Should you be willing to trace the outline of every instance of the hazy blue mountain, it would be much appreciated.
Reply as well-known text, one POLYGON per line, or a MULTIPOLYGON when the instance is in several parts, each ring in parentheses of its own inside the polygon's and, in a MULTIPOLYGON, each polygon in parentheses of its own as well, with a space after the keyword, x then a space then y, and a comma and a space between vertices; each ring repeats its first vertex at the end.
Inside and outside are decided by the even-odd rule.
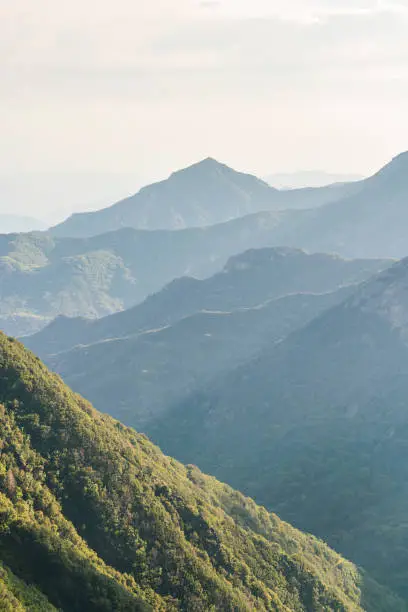
POLYGON ((42 356, 71 348, 77 344, 88 344, 111 338, 125 337, 140 332, 164 327, 192 314, 206 310, 227 312, 232 310, 255 307, 269 300, 289 294, 303 292, 321 293, 331 291, 345 285, 360 282, 391 264, 390 260, 348 260, 325 254, 308 254, 300 250, 285 248, 251 250, 231 258, 221 272, 207 279, 202 280, 186 277, 174 281, 139 305, 125 311, 93 321, 80 318, 59 317, 41 332, 25 340, 28 346, 42 356))
POLYGON ((373 176, 354 184, 355 191, 321 207, 306 211, 300 211, 290 219, 282 220, 275 234, 275 240, 284 240, 281 244, 303 248, 314 251, 335 252, 347 257, 405 257, 408 253, 405 231, 408 220, 408 152, 399 155, 373 176))
POLYGON ((175 278, 188 274, 201 278, 211 275, 222 267, 230 256, 255 245, 266 246, 271 243, 271 233, 284 217, 293 215, 289 212, 261 214, 204 229, 191 229, 178 232, 170 231, 151 232, 127 228, 88 239, 61 239, 42 233, 0 235, 0 316, 6 332, 19 335, 37 330, 40 319, 46 323, 58 315, 96 317, 118 311, 140 302, 175 278))
POLYGON ((86 237, 125 227, 153 230, 209 226, 261 211, 315 207, 337 199, 344 193, 353 193, 357 186, 344 186, 336 191, 329 189, 311 189, 286 192, 281 192, 271 187, 257 177, 235 171, 211 158, 207 159, 172 174, 168 179, 143 188, 136 194, 109 207, 95 212, 77 213, 52 229, 54 236, 86 237))
POLYGON ((401 154, 377 174, 361 182, 354 194, 315 209, 261 212, 210 227, 171 231, 148 231, 126 228, 91 238, 56 238, 48 233, 0 235, 0 313, 5 331, 21 334, 31 330, 37 330, 40 320, 49 321, 57 315, 99 317, 137 304, 175 278, 187 275, 202 279, 220 270, 229 257, 254 247, 290 246, 303 248, 311 252, 337 252, 347 257, 401 257, 406 255, 405 227, 408 220, 406 202, 408 194, 408 154, 401 154))
POLYGON ((19 232, 27 232, 46 229, 46 225, 44 222, 34 218, 23 216, 8 214, 4 214, 0 213, 0 234, 14 233, 19 232))
MULTIPOLYGON (((260 224, 269 226, 268 246, 294 246, 312 251, 335 252, 348 257, 404 257, 407 253, 404 227, 408 221, 408 153, 402 153, 373 176, 359 182, 322 188, 283 191, 274 190, 254 177, 240 174, 211 160, 202 163, 175 174, 168 181, 142 190, 136 197, 99 212, 83 216, 75 216, 54 230, 58 234, 93 234, 125 225, 141 225, 143 206, 138 204, 140 195, 161 192, 163 197, 146 196, 147 207, 152 206, 151 202, 157 202, 160 209, 173 210, 170 205, 174 198, 170 194, 174 185, 183 185, 188 184, 187 197, 176 197, 178 203, 183 202, 186 210, 196 214, 193 193, 206 207, 210 201, 216 212, 196 224, 213 223, 222 219, 228 219, 258 210, 278 208, 285 209, 283 213, 271 212, 253 216, 241 220, 243 224, 253 225, 258 218, 260 224), (232 186, 232 205, 219 205, 226 198, 224 185, 232 186), (241 205, 237 205, 237 184, 241 195, 241 205)), ((162 211, 159 216, 165 223, 166 215, 162 211)), ((232 226, 226 224, 223 230, 232 231, 232 226)), ((183 225, 193 223, 192 218, 183 225)))
POLYGON ((177 231, 146 231, 127 228, 87 239, 60 239, 44 233, 0 235, 0 315, 5 332, 20 335, 37 330, 42 319, 44 325, 58 315, 98 317, 122 310, 140 302, 175 278, 188 275, 203 279, 221 269, 229 257, 253 247, 261 247, 294 242, 292 235, 296 228, 298 211, 260 213, 215 226, 177 231))
POLYGON ((408 258, 366 282, 350 297, 277 344, 272 344, 247 363, 164 413, 155 426, 149 425, 149 433, 169 452, 188 462, 193 462, 251 495, 260 503, 273 508, 297 526, 323 538, 338 550, 369 570, 399 592, 408 595, 408 529, 406 518, 408 503, 408 414, 406 407, 408 392, 408 258))
POLYGON ((365 178, 357 174, 332 173, 321 171, 301 171, 297 172, 293 172, 272 174, 264 177, 265 181, 272 186, 279 189, 299 189, 311 187, 338 186, 346 183, 361 181, 365 178))
POLYGON ((373 176, 360 183, 363 187, 354 194, 310 212, 310 214, 302 219, 301 224, 297 229, 295 239, 298 246, 339 253, 346 256, 359 257, 405 257, 408 253, 405 230, 408 219, 408 152, 398 156, 373 176))

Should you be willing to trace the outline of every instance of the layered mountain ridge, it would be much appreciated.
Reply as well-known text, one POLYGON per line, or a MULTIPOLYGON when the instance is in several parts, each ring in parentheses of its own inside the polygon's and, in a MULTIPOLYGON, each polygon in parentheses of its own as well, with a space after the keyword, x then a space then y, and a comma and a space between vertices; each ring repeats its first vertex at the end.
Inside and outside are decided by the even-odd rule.
MULTIPOLYGON (((401 154, 374 176, 359 182, 327 188, 281 192, 272 189, 255 177, 240 174, 212 160, 176 173, 166 181, 146 188, 139 193, 147 194, 146 206, 157 206, 173 210, 171 202, 181 202, 192 215, 197 206, 209 215, 208 222, 213 223, 222 218, 225 222, 203 227, 157 231, 134 229, 126 225, 143 226, 143 207, 131 200, 89 215, 84 221, 85 229, 91 227, 94 214, 109 220, 94 231, 108 232, 87 238, 61 238, 50 233, 19 234, 0 236, 1 305, 0 322, 4 330, 15 335, 24 335, 38 331, 57 315, 99 317, 128 308, 140 302, 175 278, 187 275, 202 279, 219 271, 230 257, 251 248, 287 246, 315 252, 337 253, 345 257, 357 258, 400 258, 406 255, 405 225, 408 220, 406 203, 408 195, 408 154, 401 154), (284 210, 273 210, 264 203, 271 192, 277 198, 276 206, 284 210), (114 219, 122 207, 131 211, 131 220, 124 214, 119 223, 114 219), (266 211, 232 218, 266 206, 266 211), (210 218, 213 207, 219 216, 210 218), (260 207, 252 204, 255 198, 260 207)), ((62 234, 68 236, 70 224, 59 226, 62 234)))
POLYGON ((203 280, 187 277, 176 279, 135 307, 97 320, 58 318, 42 331, 26 339, 27 345, 42 356, 71 348, 77 344, 87 344, 111 338, 118 338, 170 325, 181 319, 202 311, 219 311, 226 312, 240 308, 252 308, 277 297, 299 292, 320 293, 332 291, 342 286, 360 282, 391 265, 392 260, 371 259, 350 260, 322 253, 306 253, 300 249, 286 248, 252 249, 229 259, 221 272, 203 280))

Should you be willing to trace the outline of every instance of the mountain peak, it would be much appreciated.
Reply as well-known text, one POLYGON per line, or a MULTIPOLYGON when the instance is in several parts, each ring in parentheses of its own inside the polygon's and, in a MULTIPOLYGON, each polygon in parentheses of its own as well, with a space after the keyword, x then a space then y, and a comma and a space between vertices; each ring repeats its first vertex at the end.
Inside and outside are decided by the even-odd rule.
POLYGON ((189 174, 195 175, 205 173, 221 172, 228 171, 232 173, 235 172, 233 169, 211 157, 207 157, 186 167, 176 171, 171 174, 171 177, 189 174))

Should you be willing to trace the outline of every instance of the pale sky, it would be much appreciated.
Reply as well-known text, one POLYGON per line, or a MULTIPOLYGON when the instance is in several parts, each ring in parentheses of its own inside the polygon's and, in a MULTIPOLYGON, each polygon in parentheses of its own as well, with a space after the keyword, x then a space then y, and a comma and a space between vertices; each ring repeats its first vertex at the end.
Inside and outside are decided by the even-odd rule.
MULTIPOLYGON (((129 190, 134 176, 135 190, 141 185, 210 155, 236 168, 264 175, 288 171, 321 169, 329 171, 368 174, 408 147, 408 0, 107 0, 17 0, 0 0, 1 35, 0 40, 0 212, 8 208, 1 190, 1 180, 24 181, 27 173, 49 176, 65 174, 73 177, 73 207, 79 207, 80 185, 75 183, 76 174, 132 176, 125 190, 129 190)), ((20 211, 34 213, 29 202, 16 201, 12 204, 20 211)), ((46 209, 56 209, 59 203, 43 202, 46 209)), ((100 196, 101 185, 95 189, 95 202, 100 196)))

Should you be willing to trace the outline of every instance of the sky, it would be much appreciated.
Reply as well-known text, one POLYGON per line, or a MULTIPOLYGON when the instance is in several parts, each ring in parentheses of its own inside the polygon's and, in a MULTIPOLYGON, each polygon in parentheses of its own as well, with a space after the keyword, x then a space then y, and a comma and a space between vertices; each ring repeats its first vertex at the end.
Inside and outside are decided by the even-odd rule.
POLYGON ((235 168, 260 175, 307 170, 368 174, 408 147, 408 36, 408 0, 114 0, 17 0, 0 0, 1 35, 0 41, 0 212, 11 211, 43 216, 108 203, 109 198, 119 197, 209 155, 235 168))

